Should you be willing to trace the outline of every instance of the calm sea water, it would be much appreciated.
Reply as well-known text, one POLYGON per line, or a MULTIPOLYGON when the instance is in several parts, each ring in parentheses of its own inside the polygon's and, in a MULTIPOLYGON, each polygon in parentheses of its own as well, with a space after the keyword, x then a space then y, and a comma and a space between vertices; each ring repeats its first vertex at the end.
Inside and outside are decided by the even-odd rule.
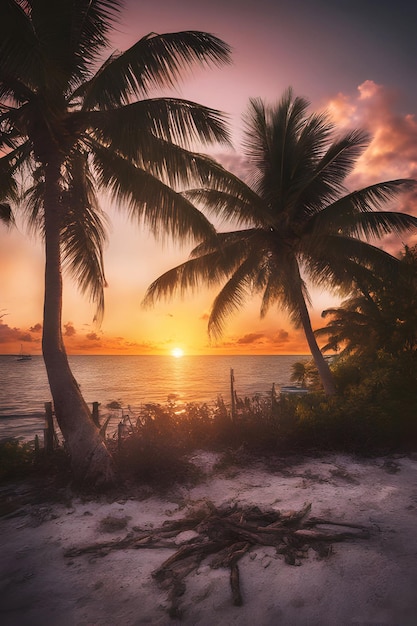
MULTIPOLYGON (((133 413, 142 404, 149 402, 165 403, 170 394, 175 394, 177 403, 193 402, 214 404, 219 394, 228 403, 230 399, 230 369, 234 370, 235 390, 240 397, 268 394, 274 383, 277 388, 289 383, 293 363, 307 357, 274 355, 270 356, 186 356, 179 358, 168 356, 75 356, 69 357, 72 370, 88 403, 99 401, 101 414, 107 414, 106 404, 116 399, 123 407, 130 407, 133 413)), ((51 400, 44 364, 41 356, 34 356, 31 361, 17 361, 15 356, 0 356, 0 438, 15 436, 32 439, 36 433, 42 434, 44 403, 51 400)))

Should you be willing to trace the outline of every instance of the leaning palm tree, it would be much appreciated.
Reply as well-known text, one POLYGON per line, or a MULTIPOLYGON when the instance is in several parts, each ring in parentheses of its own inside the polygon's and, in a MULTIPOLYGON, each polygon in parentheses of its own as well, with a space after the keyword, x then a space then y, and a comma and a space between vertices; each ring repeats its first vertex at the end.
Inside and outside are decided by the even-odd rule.
POLYGON ((380 266, 389 266, 397 262, 394 258, 361 238, 377 238, 390 232, 399 233, 417 226, 417 218, 392 211, 379 211, 381 205, 412 185, 411 180, 397 180, 379 183, 348 194, 342 184, 368 142, 367 134, 356 129, 336 139, 334 128, 326 114, 307 114, 308 102, 288 90, 277 106, 268 107, 259 99, 251 100, 246 123, 245 153, 251 167, 251 178, 248 185, 231 176, 228 186, 213 184, 209 188, 192 190, 186 195, 203 209, 232 222, 237 230, 219 233, 215 242, 212 238, 204 241, 194 249, 189 260, 159 277, 148 289, 144 302, 150 306, 160 297, 171 295, 175 289, 200 288, 199 281, 211 286, 224 283, 214 301, 208 323, 209 333, 216 336, 221 334, 227 316, 241 307, 246 299, 254 293, 262 294, 261 315, 265 315, 272 304, 276 304, 288 312, 293 323, 303 329, 326 393, 335 394, 335 387, 329 367, 317 344, 311 324, 308 306, 310 300, 306 282, 331 288, 349 288, 354 277, 373 271, 380 266))
POLYGON ((62 292, 62 266, 68 269, 80 287, 97 305, 97 319, 103 315, 105 278, 102 253, 106 235, 106 217, 100 206, 101 192, 106 191, 138 224, 146 223, 157 234, 168 232, 177 238, 208 237, 213 227, 178 190, 179 186, 202 185, 220 169, 211 160, 194 152, 197 145, 228 141, 225 122, 220 112, 178 98, 158 98, 153 94, 158 88, 173 87, 190 65, 219 65, 229 61, 230 51, 226 43, 207 33, 193 31, 146 35, 125 52, 107 52, 108 38, 124 2, 119 0, 2 0, 0 11, 0 199, 3 220, 10 222, 9 204, 25 207, 30 226, 42 235, 45 247, 45 291, 42 348, 57 419, 71 457, 74 474, 77 480, 108 483, 114 476, 111 458, 99 435, 68 364, 61 328, 62 292))

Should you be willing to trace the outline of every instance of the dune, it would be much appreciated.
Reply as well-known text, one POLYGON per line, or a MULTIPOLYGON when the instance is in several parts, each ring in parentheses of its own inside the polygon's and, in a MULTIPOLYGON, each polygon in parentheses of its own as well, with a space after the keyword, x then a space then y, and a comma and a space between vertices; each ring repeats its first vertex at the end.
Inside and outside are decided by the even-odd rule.
POLYGON ((364 626, 411 626, 417 624, 417 455, 401 455, 365 459, 339 454, 316 457, 291 457, 253 463, 245 467, 231 463, 219 465, 220 455, 199 451, 192 460, 203 472, 203 479, 192 485, 179 485, 163 494, 144 488, 112 497, 83 497, 66 488, 51 497, 36 498, 33 485, 26 483, 3 486, 0 490, 2 516, 0 520, 0 622, 5 626, 109 626, 166 625, 174 623, 204 626, 223 625, 258 626, 343 626, 352 624, 364 626), (130 540, 147 530, 151 533, 168 521, 180 520, 200 507, 255 507, 287 514, 301 509, 311 503, 309 516, 328 520, 340 529, 349 524, 368 530, 365 536, 351 536, 342 541, 329 541, 323 551, 308 545, 292 565, 271 545, 252 545, 238 562, 242 606, 234 605, 228 568, 211 568, 210 558, 205 558, 185 578, 185 586, 177 597, 178 615, 176 620, 169 615, 172 598, 152 574, 178 549, 193 540, 193 531, 181 531, 166 544, 133 548, 130 540), (82 551, 98 544, 115 544, 124 539, 126 548, 82 551))

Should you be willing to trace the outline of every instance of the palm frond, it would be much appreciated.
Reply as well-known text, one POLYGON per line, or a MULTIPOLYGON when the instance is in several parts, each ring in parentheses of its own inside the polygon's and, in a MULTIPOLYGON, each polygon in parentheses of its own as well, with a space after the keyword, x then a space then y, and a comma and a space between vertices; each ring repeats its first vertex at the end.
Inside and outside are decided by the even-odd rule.
POLYGON ((265 206, 264 202, 249 188, 244 188, 241 186, 237 194, 207 188, 187 190, 182 194, 210 215, 213 215, 222 220, 234 222, 238 226, 243 226, 247 227, 253 225, 260 227, 267 226, 271 226, 274 222, 270 212, 265 206))
POLYGON ((9 133, 13 128, 16 135, 19 132, 14 128, 13 121, 22 114, 19 106, 33 98, 34 92, 22 82, 19 78, 9 74, 0 67, 0 98, 3 122, 2 125, 6 127, 9 133), (12 108, 16 105, 18 105, 17 109, 12 108), (7 104, 2 104, 7 102, 7 104))
POLYGON ((189 101, 171 98, 156 98, 139 101, 110 111, 93 111, 86 118, 86 123, 90 125, 94 132, 102 137, 103 142, 117 146, 126 156, 136 158, 144 142, 143 135, 147 137, 151 136, 161 139, 166 143, 172 143, 189 149, 197 143, 205 145, 217 142, 224 143, 229 143, 229 136, 225 121, 225 115, 218 111, 189 101))
POLYGON ((215 285, 226 276, 227 271, 222 262, 222 256, 217 249, 209 253, 190 259, 166 272, 160 276, 148 287, 142 304, 146 307, 154 305, 156 301, 163 298, 167 299, 172 297, 176 292, 182 297, 189 290, 192 292, 200 288, 203 281, 206 286, 215 285))
MULTIPOLYGON (((256 230, 238 231, 227 233, 219 233, 214 237, 200 243, 191 253, 189 260, 158 277, 147 290, 143 303, 146 307, 153 305, 158 299, 171 297, 176 293, 183 297, 188 289, 192 291, 201 289, 201 284, 211 287, 226 279, 233 274, 246 262, 251 238, 259 235, 256 230)), ((258 246, 254 246, 255 251, 259 254, 258 246)), ((251 264, 256 265, 253 260, 251 264)))
POLYGON ((18 186, 14 178, 9 174, 2 172, 2 163, 0 158, 0 201, 14 202, 18 197, 18 186))
POLYGON ((357 217, 354 224, 349 228, 345 226, 344 231, 345 234, 358 237, 363 237, 367 240, 373 238, 381 238, 388 234, 400 235, 407 232, 417 229, 417 217, 402 213, 385 211, 380 211, 376 213, 363 213, 357 217))
POLYGON ((15 224, 14 216, 11 207, 8 203, 0 203, 0 221, 4 223, 5 225, 10 226, 15 224))
POLYGON ((354 281, 359 279, 365 283, 381 272, 392 273, 398 265, 398 260, 382 249, 354 237, 333 234, 323 235, 321 242, 316 239, 314 248, 309 246, 307 242, 300 257, 304 270, 314 284, 321 287, 327 287, 331 289, 351 289, 354 281))
POLYGON ((132 97, 147 97, 154 88, 173 87, 184 74, 195 63, 205 66, 211 63, 218 65, 230 62, 230 49, 228 45, 216 37, 207 33, 195 31, 160 34, 151 33, 142 38, 130 48, 119 55, 113 54, 102 66, 91 81, 75 92, 74 97, 82 97, 85 109, 110 109, 128 103, 132 97))
POLYGON ((44 237, 45 228, 44 217, 44 206, 45 184, 44 172, 43 167, 39 166, 34 169, 31 176, 32 180, 32 185, 26 189, 23 195, 23 209, 29 232, 36 236, 44 237))
POLYGON ((0 79, 2 86, 8 79, 13 80, 19 79, 20 83, 28 88, 38 83, 42 66, 37 39, 27 9, 26 12, 21 4, 13 0, 3 0, 1 9, 0 32, 0 79))
MULTIPOLYGON (((111 28, 117 22, 121 7, 123 6, 123 0, 82 0, 75 3, 69 0, 71 11, 71 40, 76 43, 73 52, 77 73, 81 79, 86 77, 94 66, 103 48, 109 44, 108 34, 111 28)), ((58 13, 61 7, 59 5, 58 13)))
POLYGON ((74 4, 73 0, 62 0, 58 3, 51 3, 49 10, 45 10, 44 1, 32 1, 30 13, 31 22, 35 33, 42 62, 42 68, 45 73, 43 77, 42 84, 45 90, 52 88, 62 91, 68 91, 89 76, 103 50, 109 43, 108 35, 118 16, 122 2, 118 0, 78 0, 74 4))
POLYGON ((253 279, 258 270, 258 264, 259 260, 253 254, 245 259, 239 267, 235 270, 230 278, 222 288, 213 302, 208 322, 208 328, 209 336, 215 338, 219 338, 223 333, 225 323, 227 318, 233 313, 237 312, 244 304, 250 295, 253 283, 253 279))
POLYGON ((403 213, 393 212, 384 212, 380 210, 382 206, 402 193, 412 191, 416 186, 416 181, 409 179, 399 179, 374 184, 352 192, 327 205, 309 218, 304 227, 304 233, 341 232, 347 235, 366 236, 381 236, 378 232, 378 221, 381 220, 381 235, 387 232, 400 232, 416 227, 415 218, 403 213), (392 231, 389 224, 392 220, 392 231))
POLYGON ((251 99, 249 110, 245 118, 245 135, 244 146, 245 152, 254 169, 252 174, 251 185, 267 204, 277 204, 285 193, 285 188, 288 181, 288 174, 292 171, 299 133, 304 120, 308 102, 302 98, 293 98, 292 91, 290 88, 276 107, 266 107, 261 99, 251 99))
POLYGON ((299 297, 300 291, 304 294, 305 300, 307 304, 311 304, 310 297, 305 283, 301 277, 296 259, 292 258, 284 248, 282 249, 275 248, 266 258, 268 259, 266 276, 264 280, 265 284, 259 283, 258 291, 263 290, 263 294, 261 308, 261 317, 265 316, 272 305, 276 305, 288 314, 292 322, 297 329, 300 325, 299 297))
POLYGON ((344 181, 353 168, 357 159, 369 143, 369 137, 367 133, 361 130, 354 130, 340 139, 333 142, 311 172, 311 176, 304 183, 293 203, 301 208, 303 213, 308 216, 320 211, 326 204, 333 202, 345 192, 344 181))
MULTIPOLYGON (((133 104, 116 111, 97 111, 75 115, 75 124, 79 126, 85 125, 93 141, 91 149, 94 149, 94 140, 121 155, 175 188, 184 188, 196 185, 218 184, 227 185, 231 175, 221 166, 209 157, 183 148, 168 140, 155 136, 155 127, 158 123, 157 117, 160 111, 164 110, 169 118, 170 103, 165 107, 161 100, 133 104), (153 104, 157 105, 155 110, 153 104)), ((202 130, 208 141, 211 127, 213 131, 210 140, 214 141, 217 131, 222 134, 222 124, 218 127, 216 119, 210 120, 210 110, 206 110, 203 114, 207 124, 202 130)), ((190 132, 193 136, 193 127, 200 123, 200 118, 193 119, 193 113, 189 111, 191 117, 187 119, 187 113, 180 125, 185 134, 187 122, 191 124, 190 132)), ((180 110, 182 110, 181 101, 176 101, 180 110)), ((89 138, 85 135, 84 140, 88 146, 89 138)), ((188 111, 188 103, 185 103, 185 110, 188 111)), ((198 111, 199 105, 195 105, 195 110, 198 111)), ((171 125, 166 118, 164 122, 171 125)), ((191 137, 189 144, 193 142, 191 137)))
POLYGON ((105 214, 100 210, 94 191, 94 185, 88 170, 88 162, 85 156, 77 153, 71 161, 71 167, 67 173, 66 188, 62 195, 62 202, 64 213, 62 218, 61 241, 62 254, 64 265, 70 272, 83 294, 88 293, 91 301, 97 305, 96 318, 100 322, 104 313, 104 289, 106 283, 103 260, 103 248, 107 238, 107 222, 105 214))
POLYGON ((103 253, 103 247, 106 237, 106 222, 104 214, 85 205, 83 211, 79 210, 66 218, 64 227, 62 231, 62 250, 64 265, 70 273, 83 294, 88 294, 90 301, 96 305, 95 319, 100 323, 104 314, 104 289, 107 285, 104 272, 103 253))
POLYGON ((157 237, 162 239, 168 234, 172 237, 187 241, 209 237, 213 236, 214 228, 204 215, 199 211, 185 198, 150 173, 137 167, 131 162, 95 143, 92 158, 97 174, 97 182, 100 187, 109 191, 114 200, 118 201, 120 209, 127 210, 131 218, 140 223, 146 224, 157 237))
POLYGON ((281 283, 270 276, 266 283, 263 293, 260 311, 260 316, 262 320, 267 314, 270 308, 274 304, 282 304, 285 300, 285 296, 284 287, 281 283))
POLYGON ((194 258, 218 251, 222 254, 224 262, 226 266, 240 264, 247 254, 252 246, 256 249, 257 245, 253 243, 254 238, 259 239, 263 234, 258 229, 248 229, 219 233, 218 231, 215 237, 204 240, 197 245, 190 253, 190 258, 194 258))

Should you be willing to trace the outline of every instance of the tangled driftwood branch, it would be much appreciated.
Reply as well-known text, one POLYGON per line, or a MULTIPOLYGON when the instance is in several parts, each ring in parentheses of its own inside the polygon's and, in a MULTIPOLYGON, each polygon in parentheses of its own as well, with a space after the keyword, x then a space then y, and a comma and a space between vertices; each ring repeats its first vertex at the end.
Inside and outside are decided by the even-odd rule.
POLYGON ((121 539, 68 550, 64 556, 72 557, 84 554, 106 555, 113 550, 132 548, 176 548, 175 553, 166 560, 153 572, 153 576, 161 588, 167 591, 171 606, 169 612, 172 617, 178 617, 180 613, 179 602, 185 591, 185 579, 204 559, 211 557, 210 564, 212 568, 229 568, 233 605, 243 604, 240 588, 238 562, 242 556, 255 546, 273 546, 289 565, 299 565, 311 546, 322 558, 331 554, 331 543, 348 539, 369 538, 369 529, 360 525, 309 517, 312 505, 308 504, 298 511, 282 512, 272 509, 261 509, 257 506, 241 507, 236 505, 216 507, 210 502, 205 502, 202 506, 192 509, 184 519, 166 521, 161 527, 149 530, 136 529, 121 539), (187 544, 179 547, 173 540, 185 531, 193 531, 187 544))

